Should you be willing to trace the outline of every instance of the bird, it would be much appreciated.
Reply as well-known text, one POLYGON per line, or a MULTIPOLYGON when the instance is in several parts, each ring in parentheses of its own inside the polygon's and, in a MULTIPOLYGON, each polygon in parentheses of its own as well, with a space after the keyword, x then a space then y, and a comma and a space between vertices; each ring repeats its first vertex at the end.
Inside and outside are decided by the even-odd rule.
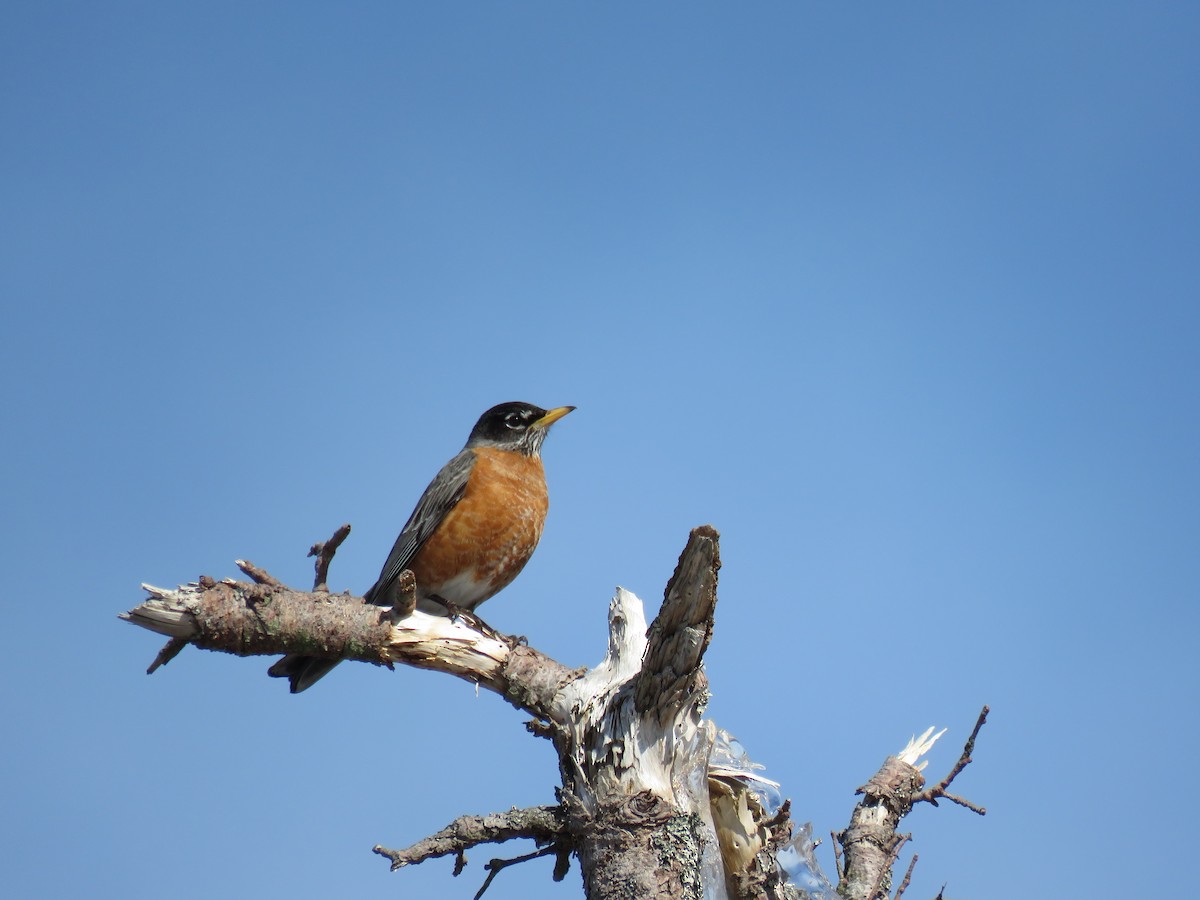
MULTIPOLYGON (((548 495, 540 452, 551 425, 575 409, 572 405, 546 409, 524 402, 505 402, 491 408, 480 416, 461 451, 442 467, 421 496, 397 538, 375 584, 362 596, 367 602, 390 608, 395 604, 400 573, 411 569, 416 579, 418 608, 428 613, 453 616, 463 611, 471 612, 512 582, 530 559, 540 539, 548 508, 548 495)), ((268 675, 289 678, 292 693, 301 693, 334 668, 340 660, 290 654, 269 668, 268 675)))

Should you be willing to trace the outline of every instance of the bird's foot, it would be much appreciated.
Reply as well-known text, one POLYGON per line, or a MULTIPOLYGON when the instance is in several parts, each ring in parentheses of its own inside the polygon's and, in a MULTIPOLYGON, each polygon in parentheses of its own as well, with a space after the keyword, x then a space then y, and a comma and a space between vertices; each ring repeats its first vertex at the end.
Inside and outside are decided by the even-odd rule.
POLYGON ((454 623, 460 619, 470 621, 474 619, 470 612, 438 595, 432 595, 428 598, 443 607, 445 611, 445 615, 454 623))
POLYGON ((496 633, 470 610, 459 606, 440 597, 435 596, 431 598, 444 607, 447 617, 453 622, 461 621, 475 629, 490 635, 496 633))

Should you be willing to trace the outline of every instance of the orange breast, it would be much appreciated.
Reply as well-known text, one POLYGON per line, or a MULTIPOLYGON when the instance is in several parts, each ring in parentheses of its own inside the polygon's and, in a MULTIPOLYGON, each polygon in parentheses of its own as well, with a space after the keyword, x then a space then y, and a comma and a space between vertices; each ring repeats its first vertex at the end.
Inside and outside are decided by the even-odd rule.
POLYGON ((463 497, 413 559, 412 567, 422 595, 436 595, 464 609, 472 609, 509 584, 527 563, 539 541, 548 508, 548 497, 541 458, 489 448, 476 448, 476 461, 463 497))

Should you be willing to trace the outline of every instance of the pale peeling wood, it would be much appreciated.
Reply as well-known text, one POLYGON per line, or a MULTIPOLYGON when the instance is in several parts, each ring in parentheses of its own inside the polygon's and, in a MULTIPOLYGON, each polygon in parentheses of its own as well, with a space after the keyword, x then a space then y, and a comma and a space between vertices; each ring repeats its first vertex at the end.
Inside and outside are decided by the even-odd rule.
POLYGON ((198 626, 192 610, 199 601, 200 587, 196 585, 181 586, 175 590, 161 588, 142 583, 141 588, 150 594, 150 598, 134 609, 119 615, 121 619, 159 634, 182 639, 189 639, 197 635, 198 626))
POLYGON ((600 665, 561 691, 555 717, 567 721, 567 739, 563 742, 565 786, 571 790, 593 838, 578 848, 588 897, 723 898, 727 896, 708 800, 707 772, 710 732, 700 724, 708 694, 701 662, 712 627, 718 560, 716 531, 706 527, 694 530, 667 590, 663 608, 648 630, 640 599, 620 588, 609 607, 609 651, 600 665))
MULTIPOLYGON (((706 721, 705 725, 712 730, 714 751, 707 766, 710 807, 717 832, 729 896, 738 900, 797 900, 811 897, 789 881, 779 864, 778 854, 787 847, 801 853, 808 842, 809 831, 803 829, 796 836, 790 817, 790 800, 776 805, 780 784, 761 775, 762 767, 752 761, 735 738, 706 721)), ((813 859, 813 881, 823 881, 831 896, 834 888, 818 874, 813 859)))
POLYGON ((476 682, 502 694, 505 686, 504 672, 513 648, 496 634, 480 632, 466 618, 456 619, 428 614, 417 610, 393 625, 387 649, 389 660, 445 673, 476 682))
POLYGON ((697 754, 707 760, 708 734, 700 732, 700 717, 708 696, 701 660, 711 634, 719 562, 716 531, 707 527, 694 529, 666 592, 663 608, 648 630, 642 604, 636 596, 620 587, 609 608, 609 650, 603 662, 563 690, 556 718, 570 723, 581 801, 591 810, 599 797, 647 790, 692 812, 706 806, 706 791, 700 788, 706 766, 697 764, 697 754))

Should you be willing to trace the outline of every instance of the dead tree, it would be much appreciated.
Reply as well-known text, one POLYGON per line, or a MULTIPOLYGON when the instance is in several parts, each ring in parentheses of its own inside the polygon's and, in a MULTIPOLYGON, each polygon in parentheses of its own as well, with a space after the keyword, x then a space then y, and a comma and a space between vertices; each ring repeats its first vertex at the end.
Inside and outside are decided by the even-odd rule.
MULTIPOLYGON (((833 889, 816 864, 809 832, 794 833, 788 803, 772 804, 770 786, 703 714, 709 691, 702 660, 712 636, 720 564, 717 532, 707 525, 693 530, 668 584, 661 609, 648 628, 640 599, 620 588, 610 605, 608 652, 595 669, 571 669, 465 613, 450 619, 415 611, 415 582, 406 572, 396 606, 385 610, 348 595, 330 595, 325 586, 333 553, 350 530, 344 525, 331 540, 313 547, 317 570, 314 592, 295 591, 248 562, 237 562, 252 581, 201 579, 172 591, 146 586, 150 598, 121 618, 171 638, 148 670, 153 672, 188 645, 242 655, 296 653, 391 666, 398 663, 445 672, 486 687, 531 716, 529 731, 552 741, 559 758, 558 804, 455 819, 448 827, 402 850, 375 848, 396 869, 440 856, 456 856, 456 875, 465 863, 465 851, 480 844, 529 837, 539 849, 510 861, 493 860, 480 895, 503 866, 544 855, 556 855, 555 880, 565 877, 572 855, 578 859, 588 900, 624 898, 776 898, 833 897, 833 889), (784 849, 795 862, 789 870, 778 863, 784 849)), ((841 896, 863 900, 888 897, 891 871, 904 839, 896 834, 897 822, 917 802, 947 798, 984 812, 945 790, 966 763, 983 715, 957 767, 936 788, 926 791, 915 762, 933 740, 914 742, 859 791, 865 795, 847 829, 836 836, 841 896)))

